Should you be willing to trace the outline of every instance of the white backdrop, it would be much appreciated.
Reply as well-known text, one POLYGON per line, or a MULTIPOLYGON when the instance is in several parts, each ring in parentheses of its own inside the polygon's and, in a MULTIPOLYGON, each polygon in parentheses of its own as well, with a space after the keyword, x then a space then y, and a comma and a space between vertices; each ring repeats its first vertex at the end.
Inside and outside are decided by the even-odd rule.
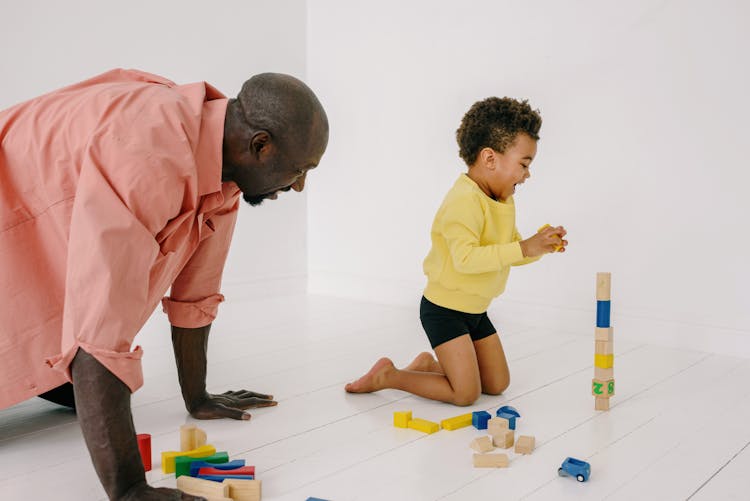
POLYGON ((416 310, 423 283, 421 264, 428 249, 430 224, 441 199, 463 168, 453 136, 463 114, 474 101, 493 95, 528 98, 544 117, 538 156, 532 167, 532 178, 517 191, 518 227, 526 236, 545 223, 565 225, 569 232, 569 252, 512 272, 506 293, 492 308, 501 319, 533 315, 536 320, 586 333, 593 332, 595 271, 613 272, 613 311, 616 336, 750 356, 749 252, 750 248, 747 143, 750 106, 750 4, 741 0, 697 1, 497 1, 435 2, 430 0, 362 2, 319 0, 308 3, 308 77, 327 106, 332 129, 329 150, 308 197, 309 291, 412 305, 416 310))
MULTIPOLYGON (((230 97, 234 97, 245 80, 254 74, 267 71, 286 72, 305 80, 305 42, 306 16, 304 0, 281 0, 272 2, 175 0, 112 2, 89 0, 49 0, 25 2, 2 0, 0 4, 0 90, 0 109, 59 87, 85 79, 115 67, 136 68, 164 76, 180 84, 206 80, 230 97)), ((228 296, 267 291, 270 278, 285 285, 303 283, 306 270, 306 242, 305 194, 289 193, 252 209, 243 203, 224 279, 228 296)))

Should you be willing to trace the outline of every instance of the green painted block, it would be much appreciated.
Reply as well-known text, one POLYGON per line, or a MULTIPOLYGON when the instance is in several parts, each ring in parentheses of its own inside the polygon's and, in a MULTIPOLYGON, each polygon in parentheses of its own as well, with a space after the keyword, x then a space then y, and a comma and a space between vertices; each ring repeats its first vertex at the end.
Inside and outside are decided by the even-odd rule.
POLYGON ((228 454, 226 451, 222 451, 210 456, 202 458, 194 458, 185 456, 175 457, 175 476, 179 477, 183 475, 189 475, 191 463, 195 461, 202 461, 216 464, 228 462, 229 460, 228 454))

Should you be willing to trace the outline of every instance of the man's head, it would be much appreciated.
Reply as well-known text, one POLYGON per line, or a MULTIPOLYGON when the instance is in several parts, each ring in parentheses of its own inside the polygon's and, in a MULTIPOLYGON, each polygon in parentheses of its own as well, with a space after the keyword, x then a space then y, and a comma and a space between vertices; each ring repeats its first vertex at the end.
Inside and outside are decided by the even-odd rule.
POLYGON ((529 167, 536 153, 536 146, 542 121, 539 112, 531 109, 527 102, 508 98, 491 97, 474 104, 464 116, 456 135, 461 157, 471 169, 469 175, 487 195, 496 200, 505 200, 515 192, 515 186, 523 182, 530 176, 529 167))
POLYGON ((231 99, 228 104, 224 131, 222 180, 234 181, 242 191, 244 200, 252 205, 259 205, 265 198, 275 199, 277 192, 290 190, 303 191, 307 172, 317 166, 326 148, 328 139, 328 123, 326 113, 312 90, 299 80, 289 75, 270 73, 255 75, 244 84, 236 99, 231 99))

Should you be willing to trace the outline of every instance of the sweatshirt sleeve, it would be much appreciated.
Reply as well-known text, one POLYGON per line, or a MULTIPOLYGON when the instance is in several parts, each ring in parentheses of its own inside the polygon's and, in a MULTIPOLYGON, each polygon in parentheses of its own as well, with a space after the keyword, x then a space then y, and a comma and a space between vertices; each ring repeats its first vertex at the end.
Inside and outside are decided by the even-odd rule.
POLYGON ((521 262, 524 258, 518 240, 503 244, 481 245, 480 240, 484 218, 481 206, 475 203, 462 203, 456 202, 445 206, 443 216, 442 233, 448 247, 454 268, 460 273, 475 274, 496 271, 521 262))
MULTIPOLYGON (((525 257, 519 261, 513 264, 513 266, 518 266, 532 263, 538 261, 543 256, 536 256, 534 257, 525 257)), ((513 242, 519 242, 523 239, 521 235, 514 226, 513 235, 513 242)), ((519 245, 520 247, 520 242, 519 245)))

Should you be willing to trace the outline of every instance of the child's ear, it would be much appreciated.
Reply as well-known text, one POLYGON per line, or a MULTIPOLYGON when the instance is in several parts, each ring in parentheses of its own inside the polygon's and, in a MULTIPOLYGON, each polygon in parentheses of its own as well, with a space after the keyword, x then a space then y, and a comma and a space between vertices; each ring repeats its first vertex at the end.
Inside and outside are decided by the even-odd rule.
POLYGON ((485 166, 490 170, 494 170, 495 166, 496 152, 491 148, 484 148, 481 152, 481 157, 485 166))

